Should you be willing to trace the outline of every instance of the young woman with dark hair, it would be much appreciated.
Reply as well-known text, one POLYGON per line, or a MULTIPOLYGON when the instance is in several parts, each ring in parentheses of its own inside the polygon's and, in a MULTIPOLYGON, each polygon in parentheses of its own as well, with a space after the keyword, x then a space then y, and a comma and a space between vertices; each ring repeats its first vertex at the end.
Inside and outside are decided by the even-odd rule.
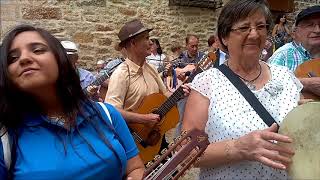
POLYGON ((45 30, 27 25, 22 25, 14 28, 4 37, 1 49, 0 88, 0 118, 1 124, 8 132, 12 143, 11 152, 12 161, 9 171, 5 165, 5 152, 0 149, 0 179, 5 179, 9 177, 15 179, 122 179, 127 176, 138 179, 142 177, 144 168, 141 160, 138 155, 138 150, 120 113, 113 106, 106 104, 98 104, 89 100, 81 88, 79 77, 67 56, 65 50, 57 39, 45 30))
POLYGON ((272 35, 274 39, 275 43, 275 50, 282 46, 286 43, 289 38, 290 34, 289 28, 287 26, 287 22, 286 15, 282 14, 279 14, 277 17, 274 28, 273 27, 272 35))

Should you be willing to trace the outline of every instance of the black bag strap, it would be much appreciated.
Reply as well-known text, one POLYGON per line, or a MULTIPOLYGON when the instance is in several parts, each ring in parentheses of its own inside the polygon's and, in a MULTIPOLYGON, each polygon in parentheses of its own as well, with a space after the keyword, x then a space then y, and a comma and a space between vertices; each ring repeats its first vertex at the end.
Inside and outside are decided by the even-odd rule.
POLYGON ((215 67, 215 68, 219 66, 220 64, 220 51, 218 48, 215 53, 216 57, 216 61, 214 63, 213 67, 215 67))
POLYGON ((261 103, 248 87, 246 85, 229 67, 223 64, 217 67, 229 80, 238 90, 247 101, 257 113, 260 117, 269 127, 274 123, 275 123, 279 126, 278 124, 270 114, 261 103))

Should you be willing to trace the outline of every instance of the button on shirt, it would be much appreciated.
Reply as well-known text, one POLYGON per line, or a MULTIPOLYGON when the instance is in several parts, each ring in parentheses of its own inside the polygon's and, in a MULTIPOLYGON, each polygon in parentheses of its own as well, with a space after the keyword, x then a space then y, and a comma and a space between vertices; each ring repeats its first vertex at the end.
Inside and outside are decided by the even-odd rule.
POLYGON ((271 64, 279 65, 284 66, 294 72, 297 67, 297 66, 311 59, 311 56, 303 46, 298 44, 294 42, 291 42, 284 45, 275 51, 273 55, 268 59, 268 63, 271 64))
MULTIPOLYGON (((87 117, 91 118, 92 122, 84 121, 82 116, 77 117, 78 130, 71 129, 71 131, 67 131, 62 124, 50 121, 47 117, 39 115, 29 115, 25 120, 19 132, 18 147, 16 150, 16 159, 13 169, 13 173, 14 179, 26 179, 30 180, 39 179, 53 180, 72 179, 122 179, 126 171, 127 161, 138 154, 138 150, 133 140, 126 124, 119 112, 110 105, 106 105, 109 111, 112 119, 112 125, 100 105, 96 105, 104 118, 105 122, 99 118, 87 104, 83 106, 84 113, 87 117), (95 127, 100 130, 100 133, 103 134, 113 148, 114 152, 104 143, 95 127), (119 137, 118 139, 113 132, 106 124, 111 125, 119 137), (93 152, 88 144, 95 148, 93 152), (120 157, 120 161, 116 158, 116 154, 120 157)), ((7 170, 4 164, 3 151, 0 147, 0 179, 6 179, 7 175, 7 170)))
POLYGON ((126 59, 126 61, 120 65, 118 67, 114 72, 110 78, 108 90, 105 101, 119 108, 126 110, 132 111, 137 110, 145 96, 155 93, 161 93, 165 94, 167 91, 160 77, 157 72, 152 66, 147 63, 140 67, 129 59, 126 59))

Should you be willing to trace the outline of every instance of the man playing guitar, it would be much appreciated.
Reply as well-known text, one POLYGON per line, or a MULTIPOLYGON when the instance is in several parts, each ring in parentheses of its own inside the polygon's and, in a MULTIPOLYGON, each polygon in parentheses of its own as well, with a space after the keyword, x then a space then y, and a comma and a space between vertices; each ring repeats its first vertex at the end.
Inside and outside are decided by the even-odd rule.
MULTIPOLYGON (((293 29, 294 41, 285 45, 277 50, 269 59, 269 63, 278 65, 287 66, 290 70, 295 71, 298 66, 299 65, 311 59, 319 59, 320 57, 320 6, 318 5, 303 9, 297 16, 295 21, 295 25, 293 29)), ((320 77, 312 77, 310 78, 299 78, 304 87, 303 91, 308 91, 313 93, 318 96, 320 96, 320 77)))
MULTIPOLYGON (((140 123, 151 127, 160 121, 161 117, 157 114, 152 113, 146 114, 141 114, 133 112, 138 108, 145 96, 155 93, 162 93, 168 97, 171 96, 170 95, 156 69, 146 63, 146 57, 150 54, 151 42, 149 38, 149 33, 152 29, 147 28, 140 22, 142 21, 136 19, 128 22, 120 29, 118 36, 120 40, 119 47, 125 49, 127 57, 124 63, 123 63, 115 70, 110 79, 108 90, 106 95, 105 102, 109 103, 118 108, 127 123, 140 123)), ((187 96, 190 92, 190 88, 186 85, 184 85, 184 91, 187 96)))

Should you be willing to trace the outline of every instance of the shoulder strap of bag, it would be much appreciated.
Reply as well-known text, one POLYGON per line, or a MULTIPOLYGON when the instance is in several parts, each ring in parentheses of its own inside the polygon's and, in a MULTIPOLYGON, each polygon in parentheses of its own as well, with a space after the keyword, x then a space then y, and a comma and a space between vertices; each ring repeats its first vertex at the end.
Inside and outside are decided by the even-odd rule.
POLYGON ((105 104, 101 102, 98 102, 98 103, 103 109, 105 113, 109 119, 110 123, 113 124, 112 121, 111 116, 105 104))
POLYGON ((8 131, 7 130, 4 126, 3 128, 2 126, 0 134, 1 136, 2 147, 3 151, 4 161, 8 171, 10 170, 11 164, 11 145, 8 131))
POLYGON ((248 87, 245 84, 230 68, 223 64, 217 67, 229 80, 238 90, 252 107, 257 113, 260 117, 269 127, 274 123, 275 123, 279 126, 272 116, 270 114, 261 103, 248 87))

